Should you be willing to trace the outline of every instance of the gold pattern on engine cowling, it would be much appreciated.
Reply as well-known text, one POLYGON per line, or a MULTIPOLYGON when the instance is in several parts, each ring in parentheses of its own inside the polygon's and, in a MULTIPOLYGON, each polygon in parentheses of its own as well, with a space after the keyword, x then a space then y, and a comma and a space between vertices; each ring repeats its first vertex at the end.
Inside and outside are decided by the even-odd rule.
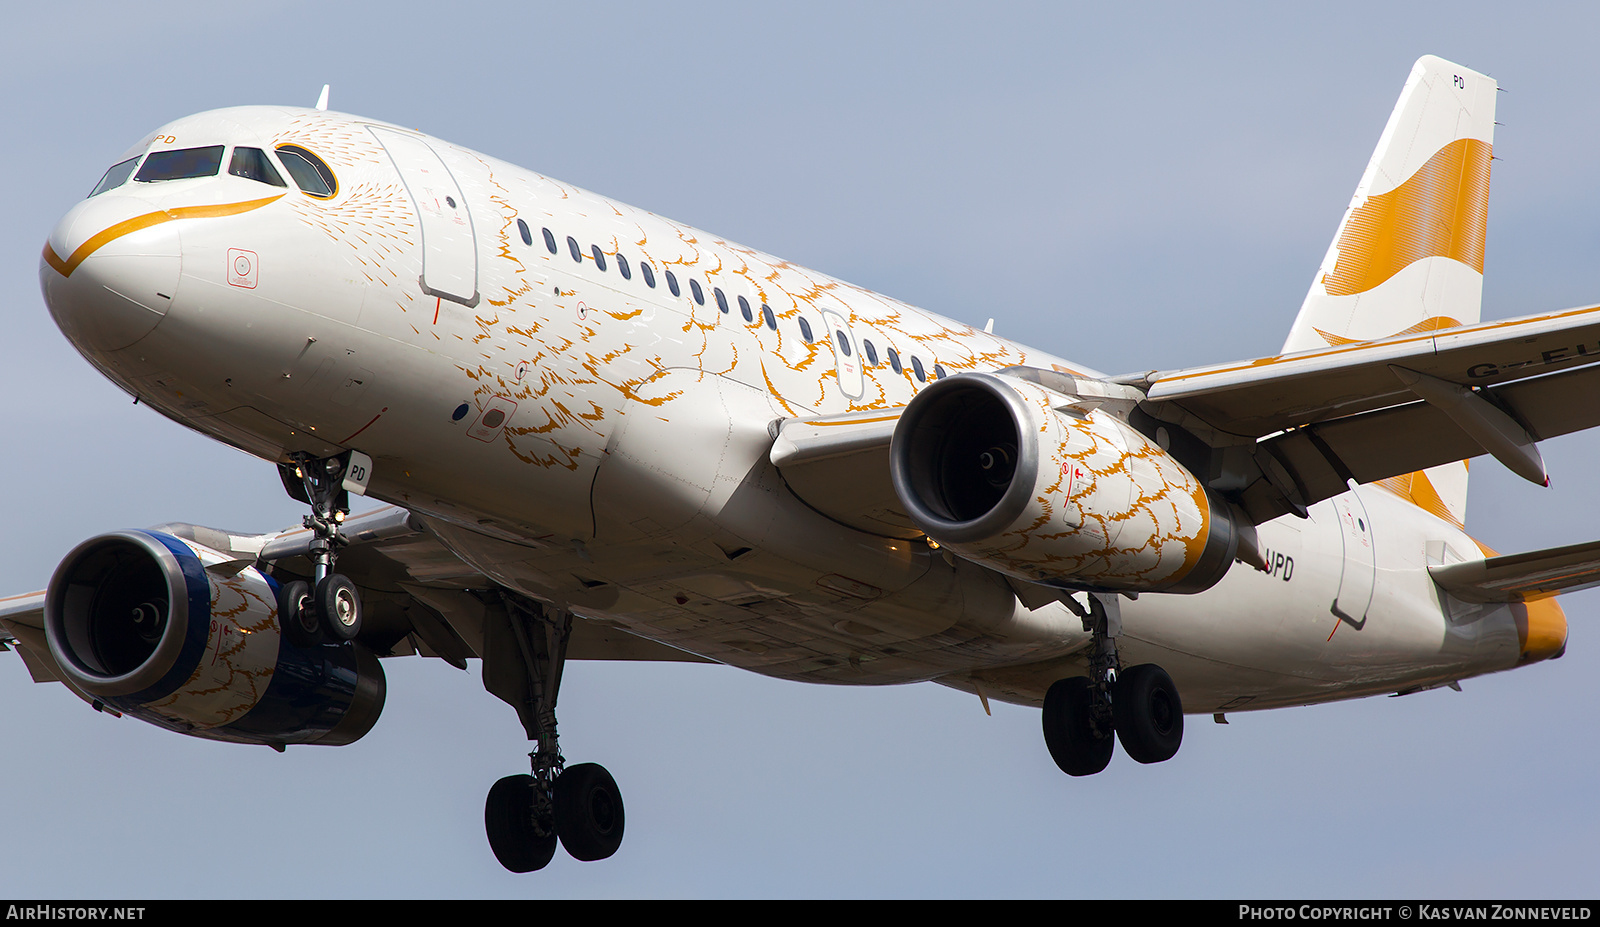
MULTIPOLYGON (((1104 410, 1075 411, 1072 398, 1012 377, 997 377, 1017 392, 1034 415, 1031 427, 1038 451, 1031 498, 1021 514, 999 533, 981 541, 947 544, 960 554, 1027 581, 1060 582, 1112 590, 1149 591, 1167 588, 1183 580, 1200 561, 1211 532, 1212 509, 1202 483, 1156 443, 1104 410)), ((1019 470, 1015 478, 1023 481, 1031 475, 1019 470)))
MULTIPOLYGON (((275 595, 261 574, 252 567, 233 575, 206 573, 211 589, 206 651, 189 678, 173 693, 146 706, 147 711, 191 728, 207 729, 235 722, 255 707, 265 693, 278 663, 279 637, 275 595)), ((199 555, 207 564, 225 559, 207 550, 199 555)))

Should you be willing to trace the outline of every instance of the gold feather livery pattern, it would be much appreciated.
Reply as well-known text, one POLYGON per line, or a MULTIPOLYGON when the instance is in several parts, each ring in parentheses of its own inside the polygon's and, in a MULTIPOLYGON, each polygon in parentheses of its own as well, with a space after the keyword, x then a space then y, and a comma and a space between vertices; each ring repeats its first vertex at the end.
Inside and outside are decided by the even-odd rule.
MULTIPOLYGON (((147 709, 191 728, 214 728, 239 720, 260 701, 272 679, 278 661, 280 637, 275 598, 265 581, 252 568, 232 576, 221 577, 208 573, 211 589, 207 646, 198 666, 184 683, 171 695, 150 704, 147 709)), ((207 560, 222 559, 208 553, 207 560)))
POLYGON ((975 552, 1014 575, 1031 580, 1071 577, 1073 581, 1109 589, 1158 589, 1181 580, 1198 562, 1209 538, 1209 503, 1202 485, 1165 451, 1112 416, 1096 411, 1079 418, 1058 413, 1051 407, 1062 398, 1030 384, 1011 382, 1038 411, 1041 458, 1032 503, 1015 522, 992 541, 973 545, 975 552))

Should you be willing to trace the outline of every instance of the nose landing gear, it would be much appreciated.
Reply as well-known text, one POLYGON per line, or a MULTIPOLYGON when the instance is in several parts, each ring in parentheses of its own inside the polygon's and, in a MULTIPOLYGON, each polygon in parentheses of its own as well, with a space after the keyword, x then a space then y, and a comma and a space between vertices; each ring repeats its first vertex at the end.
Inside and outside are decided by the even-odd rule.
POLYGON ((292 643, 304 647, 325 643, 340 643, 355 639, 361 631, 361 601, 356 585, 347 577, 334 572, 338 549, 346 543, 339 530, 349 511, 349 478, 353 469, 363 470, 361 483, 370 472, 370 460, 354 451, 321 460, 301 451, 290 455, 293 464, 279 464, 280 476, 288 495, 311 506, 313 511, 301 523, 314 534, 307 551, 313 565, 312 583, 298 580, 285 583, 279 588, 279 620, 292 643))
POLYGON ((489 621, 485 631, 484 682, 489 691, 515 707, 535 748, 530 754, 531 774, 504 777, 491 788, 485 804, 485 828, 492 851, 503 866, 514 873, 540 870, 552 860, 557 842, 576 860, 593 861, 609 858, 621 845, 625 820, 622 796, 612 776, 599 764, 587 763, 566 767, 559 749, 555 706, 573 619, 570 613, 508 592, 501 592, 505 622, 489 621))
POLYGON ((1099 773, 1108 765, 1116 740, 1132 759, 1143 764, 1162 762, 1174 756, 1182 743, 1183 723, 1181 699, 1169 675, 1156 664, 1142 664, 1121 670, 1115 639, 1121 632, 1116 600, 1091 594, 1087 611, 1069 596, 1063 599, 1093 635, 1090 656, 1091 677, 1069 677, 1053 683, 1046 695, 1042 717, 1044 736, 1048 750, 1060 769, 1073 777, 1099 773))

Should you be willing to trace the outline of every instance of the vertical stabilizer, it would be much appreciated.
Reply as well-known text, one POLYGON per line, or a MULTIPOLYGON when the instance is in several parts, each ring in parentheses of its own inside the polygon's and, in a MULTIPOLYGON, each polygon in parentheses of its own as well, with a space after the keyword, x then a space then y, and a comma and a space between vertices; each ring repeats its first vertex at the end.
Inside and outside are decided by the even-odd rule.
MULTIPOLYGON (((1284 354, 1479 322, 1484 250, 1497 85, 1491 78, 1434 56, 1417 60, 1286 341, 1284 354)), ((1382 481, 1379 485, 1446 519, 1461 525, 1466 511, 1466 462, 1462 462, 1382 481)))

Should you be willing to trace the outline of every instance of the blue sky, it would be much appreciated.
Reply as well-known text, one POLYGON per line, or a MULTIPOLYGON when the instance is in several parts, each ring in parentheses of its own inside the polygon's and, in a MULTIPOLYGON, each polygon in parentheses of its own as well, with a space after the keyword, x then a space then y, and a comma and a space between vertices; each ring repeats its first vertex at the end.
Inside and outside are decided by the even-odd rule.
MULTIPOLYGON (((1108 371, 1184 366, 1272 353, 1280 345, 1413 60, 1434 53, 1493 75, 1501 82, 1484 293, 1485 319, 1600 301, 1600 113, 1592 62, 1593 13, 1510 4, 1152 5, 725 4, 278 4, 247 9, 177 1, 149 17, 112 2, 39 7, 0 38, 10 203, 0 237, 0 281, 9 335, 0 341, 0 383, 9 452, 0 458, 0 592, 39 589, 66 550, 96 532, 175 520, 259 532, 299 520, 270 466, 213 443, 131 402, 80 359, 47 317, 36 272, 43 236, 127 146, 161 123, 195 111, 246 103, 309 103, 331 82, 333 108, 410 125, 960 319, 1108 371)), ((1036 711, 998 704, 988 718, 973 697, 932 685, 878 689, 808 687, 710 666, 573 664, 560 697, 566 756, 609 766, 628 802, 628 840, 614 859, 513 876, 495 864, 481 832, 482 797, 496 777, 524 770, 526 746, 512 710, 483 691, 476 674, 417 659, 388 661, 389 701, 377 729, 352 747, 271 750, 201 742, 95 713, 58 686, 33 686, 16 657, 0 653, 1 896, 174 897, 1593 896, 1600 881, 1597 592, 1564 598, 1573 633, 1563 660, 1411 697, 1190 720, 1183 752, 1171 763, 1142 768, 1119 755, 1102 777, 1069 781, 1048 761, 1036 711)), ((1595 538, 1598 439, 1580 434, 1545 445, 1553 487, 1540 491, 1487 460, 1474 466, 1468 528, 1485 543, 1508 552, 1595 538)))

